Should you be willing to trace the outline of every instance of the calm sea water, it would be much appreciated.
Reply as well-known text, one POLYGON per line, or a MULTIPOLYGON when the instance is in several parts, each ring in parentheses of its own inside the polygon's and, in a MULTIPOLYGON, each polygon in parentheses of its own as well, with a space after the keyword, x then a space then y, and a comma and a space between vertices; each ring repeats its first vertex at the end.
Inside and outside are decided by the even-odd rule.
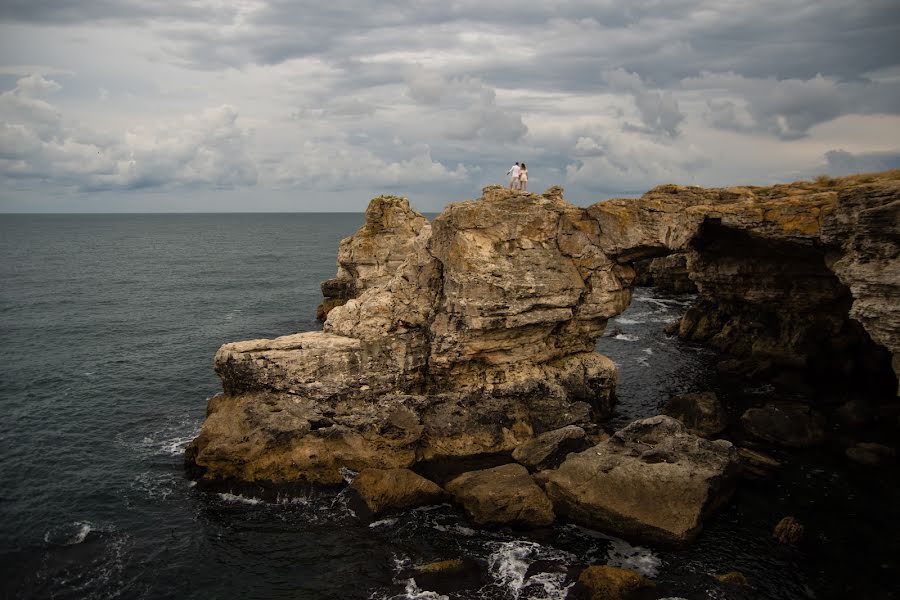
MULTIPOLYGON (((563 598, 571 584, 571 569, 598 561, 638 569, 684 598, 895 598, 900 548, 896 539, 900 498, 895 473, 861 477, 830 452, 782 456, 788 464, 781 480, 765 486, 746 485, 690 549, 678 552, 639 547, 567 524, 531 534, 507 530, 477 531, 450 505, 414 511, 368 525, 357 521, 340 490, 318 490, 276 502, 198 491, 182 474, 182 451, 200 427, 207 399, 221 389, 210 365, 216 348, 224 342, 319 328, 313 314, 320 299, 319 282, 334 275, 338 242, 363 223, 360 214, 160 215, 0 216, 0 591, 10 598, 440 598, 403 577, 403 568, 435 560, 468 557, 481 561, 487 576, 481 588, 449 596, 456 598, 563 598), (771 538, 772 525, 789 513, 807 524, 809 542, 798 548, 779 547, 771 538), (710 575, 740 569, 755 587, 749 592, 722 587, 710 575)), ((639 288, 630 309, 613 322, 598 347, 620 364, 619 411, 612 426, 655 413, 671 393, 715 389, 738 405, 770 393, 764 388, 730 389, 711 376, 714 353, 665 337, 661 327, 679 316, 691 299, 639 288)))

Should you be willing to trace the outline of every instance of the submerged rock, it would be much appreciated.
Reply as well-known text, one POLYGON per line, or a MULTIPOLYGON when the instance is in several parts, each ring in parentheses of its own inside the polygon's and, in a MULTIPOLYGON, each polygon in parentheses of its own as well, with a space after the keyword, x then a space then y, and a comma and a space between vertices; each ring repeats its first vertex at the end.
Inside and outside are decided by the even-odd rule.
POLYGON ((442 594, 449 594, 463 590, 479 588, 485 584, 488 579, 483 566, 477 560, 467 559, 450 559, 429 563, 412 568, 400 574, 401 579, 411 578, 415 580, 419 588, 442 594))
POLYGON ((576 598, 583 598, 587 600, 632 600, 639 591, 652 589, 655 585, 651 580, 633 571, 608 565, 593 565, 583 570, 578 579, 574 592, 576 598))
POLYGON ((554 521, 553 507, 542 490, 536 485, 526 469, 519 464, 509 464, 489 469, 466 473, 447 483, 445 487, 463 507, 472 520, 479 525, 520 525, 533 527, 549 525, 554 521))
POLYGON ((849 448, 845 452, 848 458, 857 463, 868 466, 880 466, 894 464, 898 455, 895 449, 881 444, 863 442, 849 448))
POLYGON ((742 425, 747 432, 762 440, 779 445, 798 448, 810 447, 823 443, 825 438, 825 417, 805 404, 783 402, 781 403, 770 403, 760 408, 748 409, 741 417, 742 425))
POLYGON ((684 424, 690 432, 703 437, 711 437, 722 432, 728 426, 728 416, 717 396, 713 391, 693 394, 686 394, 672 397, 669 402, 663 410, 663 414, 676 418, 684 424))
POLYGON ((770 479, 781 469, 781 463, 771 456, 761 451, 740 447, 738 453, 743 469, 745 475, 755 479, 770 479))
POLYGON ((804 526, 792 516, 786 516, 780 520, 773 530, 773 537, 781 543, 790 545, 799 543, 803 539, 805 531, 804 526))
POLYGON ((749 587, 749 583, 745 575, 738 571, 732 571, 715 577, 717 580, 723 583, 745 587, 749 587))
POLYGON ((557 470, 543 471, 537 475, 557 513, 583 525, 627 538, 670 545, 682 545, 693 540, 702 528, 703 519, 729 499, 736 483, 739 466, 736 449, 726 440, 710 441, 688 433, 683 424, 672 418, 660 415, 632 423, 603 442, 581 453, 571 454, 557 470))
POLYGON ((389 511, 400 510, 426 505, 437 504, 447 499, 446 492, 436 484, 407 469, 364 469, 354 479, 349 488, 358 500, 354 507, 358 515, 365 518, 377 516, 389 511))

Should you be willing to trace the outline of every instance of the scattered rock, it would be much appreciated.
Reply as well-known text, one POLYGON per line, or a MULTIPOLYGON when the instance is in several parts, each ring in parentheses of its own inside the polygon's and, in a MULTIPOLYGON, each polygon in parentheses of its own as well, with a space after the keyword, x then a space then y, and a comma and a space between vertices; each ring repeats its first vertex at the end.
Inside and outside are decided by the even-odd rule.
POLYGON ((489 469, 466 473, 448 482, 446 488, 463 507, 472 520, 479 525, 497 524, 502 525, 520 525, 533 527, 549 525, 554 521, 553 507, 545 494, 530 476, 526 468, 518 464, 509 464, 489 469))
POLYGON ((446 494, 439 486, 409 470, 399 469, 364 469, 356 477, 350 486, 350 490, 360 502, 354 508, 359 516, 366 518, 380 515, 391 510, 402 510, 424 505, 437 504, 446 499, 446 494))
POLYGON ((663 410, 663 414, 676 418, 684 424, 690 432, 702 437, 712 437, 722 432, 728 426, 728 416, 724 408, 714 392, 705 392, 673 396, 663 410))
POLYGON ((797 544, 804 538, 804 527, 793 516, 786 516, 776 525, 773 531, 773 535, 781 544, 797 544))
POLYGON ((688 433, 680 421, 661 415, 634 422, 605 441, 583 452, 570 455, 557 470, 543 471, 536 476, 543 485, 557 512, 583 525, 623 537, 669 545, 682 545, 691 541, 700 531, 705 517, 728 500, 736 484, 739 467, 736 449, 726 440, 710 441, 688 433))
POLYGON ((738 453, 743 469, 743 473, 751 478, 760 479, 769 479, 775 475, 781 467, 781 463, 770 455, 760 451, 742 447, 738 447, 738 453))
POLYGON ((818 412, 803 404, 782 402, 784 403, 770 403, 760 408, 751 408, 742 415, 741 420, 744 429, 752 435, 767 442, 795 448, 811 447, 822 443, 825 438, 825 418, 818 412))
POLYGON ((852 427, 861 427, 871 423, 877 418, 877 412, 867 400, 858 397, 850 400, 843 404, 835 410, 835 415, 841 422, 852 427))
POLYGON ((639 574, 630 570, 607 565, 594 565, 584 569, 579 577, 575 591, 576 597, 592 600, 629 600, 635 597, 635 593, 655 587, 654 582, 639 574))
POLYGON ((477 589, 486 583, 486 578, 483 566, 477 560, 467 559, 452 559, 439 561, 422 565, 401 573, 400 578, 405 579, 413 578, 420 589, 426 590, 440 594, 448 594, 470 589, 477 589))
POLYGON ((859 443, 845 451, 847 457, 859 464, 870 466, 882 466, 896 463, 897 453, 895 449, 878 443, 859 443))
POLYGON ((715 577, 720 581, 727 584, 736 585, 744 587, 749 587, 749 583, 746 577, 740 571, 733 571, 715 577))
POLYGON ((679 330, 680 326, 680 320, 676 320, 668 324, 664 328, 664 333, 668 336, 673 336, 677 334, 679 330))
POLYGON ((591 445, 587 438, 583 428, 573 425, 543 433, 516 447, 512 454, 513 459, 525 466, 531 471, 543 470, 557 467, 565 458, 567 454, 584 450, 591 445))

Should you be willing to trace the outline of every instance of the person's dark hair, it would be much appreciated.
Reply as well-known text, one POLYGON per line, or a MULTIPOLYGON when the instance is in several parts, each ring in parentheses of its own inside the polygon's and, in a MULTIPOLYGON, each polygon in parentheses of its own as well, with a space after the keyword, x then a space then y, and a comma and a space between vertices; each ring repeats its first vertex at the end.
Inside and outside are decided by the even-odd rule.
POLYGON ((521 163, 521 168, 526 168, 525 163, 521 163))

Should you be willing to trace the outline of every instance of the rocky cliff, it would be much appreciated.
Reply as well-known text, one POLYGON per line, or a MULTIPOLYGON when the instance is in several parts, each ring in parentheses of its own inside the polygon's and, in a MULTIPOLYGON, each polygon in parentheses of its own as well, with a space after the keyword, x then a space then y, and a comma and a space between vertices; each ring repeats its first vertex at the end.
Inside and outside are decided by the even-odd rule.
POLYGON ((877 394, 896 388, 900 364, 900 219, 900 170, 884 173, 772 186, 710 189, 669 185, 656 187, 638 200, 615 200, 594 204, 588 211, 600 224, 602 250, 620 263, 683 252, 688 276, 698 289, 699 299, 680 322, 679 333, 685 339, 706 343, 737 356, 752 357, 760 363, 804 371, 810 381, 851 382, 877 394))
POLYGON ((323 331, 226 344, 216 353, 215 368, 223 382, 224 394, 211 399, 203 429, 188 449, 188 464, 204 481, 341 481, 341 468, 402 468, 421 462, 508 452, 536 434, 574 424, 589 426, 609 414, 616 370, 612 362, 593 351, 608 319, 622 311, 629 303, 632 268, 609 259, 600 247, 600 229, 586 210, 566 203, 557 187, 540 196, 492 187, 478 200, 452 204, 430 224, 401 198, 382 196, 371 201, 363 228, 340 244, 338 276, 323 286, 334 302, 320 310, 326 318, 323 331))
POLYGON ((186 451, 192 473, 204 481, 340 482, 342 469, 393 468, 508 453, 541 433, 576 424, 589 430, 610 412, 617 369, 593 349, 608 320, 629 305, 634 261, 683 253, 684 269, 698 289, 698 300, 678 326, 680 335, 727 351, 818 374, 868 381, 874 391, 895 394, 900 363, 899 264, 900 171, 876 175, 778 186, 711 189, 668 185, 655 188, 639 199, 603 201, 583 210, 564 201, 560 187, 537 195, 488 186, 480 199, 450 205, 431 223, 410 209, 406 199, 382 196, 371 201, 363 228, 341 243, 337 277, 324 283, 323 331, 226 344, 216 353, 215 364, 225 392, 210 401, 203 429, 186 451))

